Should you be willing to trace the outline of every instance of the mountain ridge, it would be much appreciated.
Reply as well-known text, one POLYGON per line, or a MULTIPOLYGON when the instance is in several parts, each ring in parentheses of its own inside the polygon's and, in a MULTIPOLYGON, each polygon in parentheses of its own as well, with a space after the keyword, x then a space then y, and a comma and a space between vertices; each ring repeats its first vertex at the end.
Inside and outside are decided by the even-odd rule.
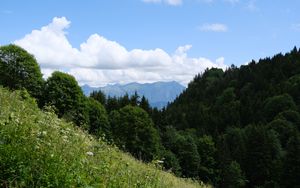
POLYGON ((140 83, 134 82, 126 84, 109 84, 103 87, 92 87, 86 84, 82 86, 81 87, 83 91, 86 96, 89 96, 92 91, 96 91, 100 90, 106 94, 108 96, 114 97, 118 97, 125 96, 123 95, 127 94, 130 96, 134 94, 136 91, 139 96, 144 96, 148 99, 151 106, 154 107, 161 108, 165 107, 168 103, 172 102, 178 95, 184 91, 185 87, 175 81, 165 82, 159 81, 161 82, 145 83, 140 83))

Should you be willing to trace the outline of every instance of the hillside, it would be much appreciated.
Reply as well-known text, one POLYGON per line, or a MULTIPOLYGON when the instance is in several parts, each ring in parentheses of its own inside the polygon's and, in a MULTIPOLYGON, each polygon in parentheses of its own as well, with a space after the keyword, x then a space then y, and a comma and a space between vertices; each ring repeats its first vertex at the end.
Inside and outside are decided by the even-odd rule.
POLYGON ((131 83, 123 85, 119 84, 109 85, 102 87, 96 88, 98 87, 91 87, 87 85, 83 85, 82 88, 83 91, 86 96, 89 96, 92 91, 96 91, 100 90, 103 92, 108 96, 114 96, 119 97, 123 96, 127 93, 130 96, 134 94, 136 91, 139 96, 144 96, 148 99, 151 106, 154 107, 161 108, 167 105, 168 103, 173 101, 185 88, 185 87, 178 83, 173 81, 174 82, 158 82, 141 84, 139 83, 131 83))
MULTIPOLYGON (((197 176, 204 181, 212 181, 214 185, 221 187, 299 187, 300 161, 300 97, 300 49, 295 48, 286 54, 280 54, 251 62, 247 65, 237 67, 233 65, 225 71, 216 68, 208 69, 204 72, 195 76, 194 80, 190 82, 187 88, 174 102, 169 105, 164 113, 164 122, 155 121, 165 130, 163 138, 164 146, 170 148, 173 153, 180 154, 180 146, 174 146, 174 137, 180 135, 190 139, 190 145, 196 147, 193 152, 194 160, 201 161, 200 165, 190 177, 197 176), (204 148, 202 143, 209 143, 204 148)), ((181 169, 191 174, 191 165, 196 163, 191 160, 181 169)))
POLYGON ((190 178, 220 187, 275 187, 298 188, 300 184, 299 176, 300 172, 300 97, 300 50, 295 47, 290 53, 280 54, 238 67, 232 66, 225 71, 221 69, 213 68, 195 76, 194 80, 188 84, 188 88, 169 105, 161 110, 151 108, 146 98, 137 96, 107 97, 101 92, 95 92, 89 97, 84 95, 76 79, 71 75, 56 71, 44 81, 38 63, 33 56, 20 47, 14 45, 0 46, 0 85, 11 90, 22 90, 22 92, 9 93, 1 88, 0 109, 0 143, 1 185, 16 187, 85 187, 89 186, 102 187, 181 187, 198 186, 158 170, 153 167, 158 162, 163 168, 179 177, 190 178), (104 139, 114 144, 120 149, 105 144, 104 139), (153 165, 146 165, 136 160, 137 158, 153 165), (135 159, 120 151, 130 153, 135 159), (37 104, 31 99, 29 95, 33 96, 37 104), (41 112, 38 107, 46 111, 41 112))
POLYGON ((187 180, 176 178, 171 174, 161 171, 152 164, 145 164, 122 152, 115 147, 107 145, 102 139, 97 140, 77 127, 60 119, 59 120, 49 107, 43 112, 37 106, 34 99, 30 98, 26 91, 21 91, 10 92, 0 87, 0 186, 3 187, 129 187, 206 187, 206 186, 187 180))

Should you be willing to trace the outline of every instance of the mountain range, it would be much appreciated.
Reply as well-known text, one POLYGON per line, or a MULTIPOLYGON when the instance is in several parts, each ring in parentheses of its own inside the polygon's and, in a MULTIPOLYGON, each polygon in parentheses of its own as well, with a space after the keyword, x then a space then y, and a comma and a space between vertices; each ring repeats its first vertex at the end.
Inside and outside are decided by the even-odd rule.
POLYGON ((110 84, 106 86, 102 87, 92 87, 88 85, 84 85, 81 87, 83 91, 86 96, 89 96, 91 92, 100 90, 106 94, 107 96, 111 96, 111 97, 115 96, 118 97, 123 96, 127 93, 130 96, 134 94, 136 91, 139 96, 144 96, 148 99, 151 106, 153 107, 162 108, 168 104, 168 103, 173 101, 173 100, 186 88, 177 82, 173 81, 170 82, 165 82, 143 83, 145 84, 137 83, 135 82, 123 85, 119 84, 110 84))

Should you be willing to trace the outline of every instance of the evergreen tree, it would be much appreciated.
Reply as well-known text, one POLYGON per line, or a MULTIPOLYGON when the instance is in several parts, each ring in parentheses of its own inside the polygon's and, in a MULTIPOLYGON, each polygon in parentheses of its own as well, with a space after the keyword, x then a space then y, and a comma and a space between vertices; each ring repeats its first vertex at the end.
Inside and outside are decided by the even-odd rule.
POLYGON ((291 137, 287 145, 287 151, 284 162, 284 170, 282 174, 281 181, 282 186, 284 187, 295 188, 300 186, 300 181, 299 177, 300 171, 300 137, 299 132, 297 132, 291 137))
POLYGON ((139 102, 139 107, 140 107, 150 114, 151 110, 151 108, 148 101, 145 97, 146 96, 142 96, 140 103, 139 102))
POLYGON ((246 174, 249 179, 249 186, 260 186, 264 185, 267 181, 277 181, 279 177, 280 172, 281 148, 279 140, 276 135, 274 131, 269 131, 266 127, 255 125, 251 125, 246 128, 246 147, 247 151, 246 160, 247 161, 246 166, 246 174))
POLYGON ((90 95, 90 97, 101 103, 102 105, 106 105, 106 99, 107 101, 106 96, 101 90, 97 90, 99 91, 93 91, 90 95))
POLYGON ((290 95, 286 94, 282 94, 284 95, 280 95, 268 98, 265 102, 264 111, 265 116, 267 121, 270 121, 277 115, 281 112, 285 111, 286 110, 296 110, 296 106, 293 99, 290 95))
POLYGON ((124 149, 134 155, 136 157, 148 161, 152 160, 159 155, 160 142, 159 135, 157 131, 154 127, 154 125, 151 119, 147 113, 142 109, 138 107, 134 107, 129 105, 122 108, 117 112, 112 112, 110 115, 110 121, 112 124, 113 132, 113 136, 114 140, 118 146, 122 148, 124 145, 124 149))
POLYGON ((139 100, 140 96, 138 95, 136 91, 135 92, 130 98, 130 104, 133 106, 138 106, 139 102, 139 100))
POLYGON ((199 177, 202 181, 214 183, 217 181, 216 162, 215 157, 216 159, 216 149, 215 144, 212 137, 210 136, 204 135, 198 139, 197 146, 198 152, 201 158, 201 162, 199 168, 199 177))
POLYGON ((274 120, 268 124, 268 128, 273 130, 276 131, 277 134, 283 148, 286 148, 286 146, 290 137, 297 131, 296 127, 290 122, 286 120, 280 119, 276 119, 274 120))
POLYGON ((185 177, 198 177, 198 172, 199 166, 201 163, 201 159, 197 149, 197 146, 194 140, 191 136, 180 136, 176 142, 176 156, 178 157, 179 161, 182 171, 182 175, 185 177))
POLYGON ((225 135, 224 133, 224 141, 225 141, 227 146, 230 153, 231 159, 235 161, 244 168, 245 166, 246 150, 245 139, 245 135, 243 130, 239 128, 228 128, 226 131, 225 135))
POLYGON ((117 98, 116 97, 112 97, 108 96, 106 105, 106 109, 108 113, 113 112, 111 111, 118 110, 120 107, 120 105, 117 98))
POLYGON ((237 161, 232 161, 226 168, 224 179, 223 187, 226 188, 241 188, 246 186, 246 179, 240 167, 239 163, 235 162, 237 161))
POLYGON ((163 165, 165 169, 174 173, 175 175, 180 176, 181 176, 181 169, 178 159, 174 153, 172 151, 168 150, 164 150, 163 155, 162 153, 163 159, 163 163, 164 161, 163 165))
POLYGON ((131 104, 131 103, 128 93, 126 93, 126 94, 118 99, 119 107, 121 108, 131 104))

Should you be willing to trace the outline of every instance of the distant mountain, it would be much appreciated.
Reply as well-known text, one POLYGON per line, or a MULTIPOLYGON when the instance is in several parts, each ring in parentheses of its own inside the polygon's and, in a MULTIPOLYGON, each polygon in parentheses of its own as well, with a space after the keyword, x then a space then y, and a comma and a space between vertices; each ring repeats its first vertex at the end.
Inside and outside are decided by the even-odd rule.
POLYGON ((83 85, 82 88, 83 91, 86 96, 89 96, 92 91, 99 90, 103 91, 106 95, 119 97, 124 95, 128 92, 128 95, 132 95, 136 92, 141 96, 145 96, 149 101, 150 105, 153 107, 161 108, 167 105, 168 102, 171 102, 186 88, 177 82, 173 81, 171 82, 158 82, 141 84, 136 82, 123 85, 120 84, 108 85, 104 87, 91 87, 88 85, 83 85))

